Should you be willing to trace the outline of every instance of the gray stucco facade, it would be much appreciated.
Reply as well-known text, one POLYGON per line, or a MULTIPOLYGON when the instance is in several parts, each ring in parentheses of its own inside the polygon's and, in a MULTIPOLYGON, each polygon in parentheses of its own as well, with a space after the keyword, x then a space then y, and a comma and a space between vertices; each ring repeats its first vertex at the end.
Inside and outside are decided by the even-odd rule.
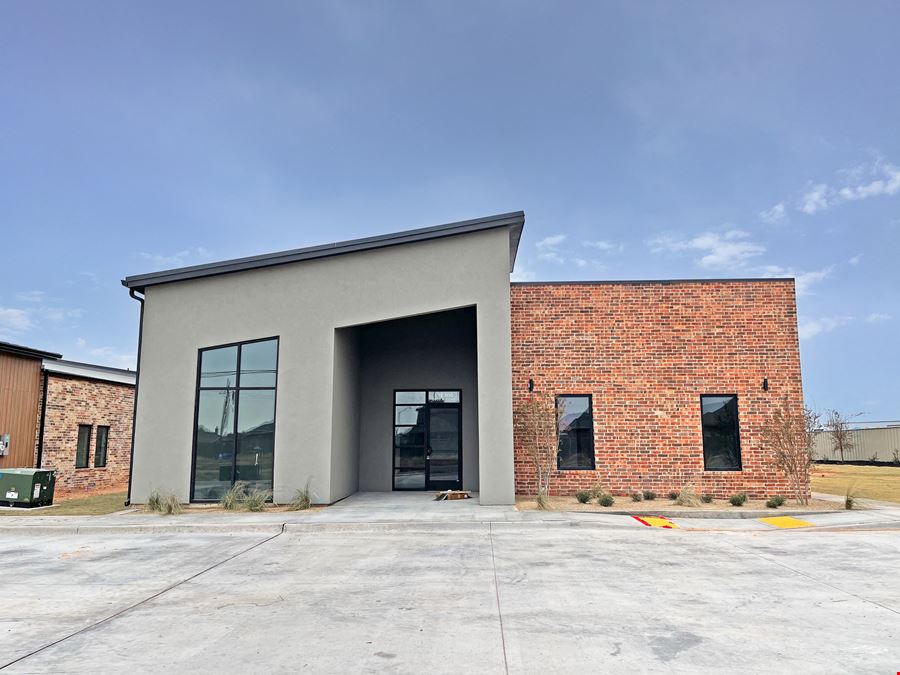
POLYGON ((348 247, 311 256, 297 251, 270 264, 257 259, 125 279, 125 285, 144 295, 130 500, 142 504, 153 490, 169 491, 185 502, 190 500, 197 392, 199 349, 271 337, 278 337, 277 383, 272 486, 276 503, 286 501, 309 480, 315 503, 331 503, 360 490, 391 490, 393 390, 455 388, 462 391, 462 487, 479 492, 482 504, 514 503, 509 273, 524 216, 510 215, 425 230, 421 237, 402 232, 389 240, 348 247))

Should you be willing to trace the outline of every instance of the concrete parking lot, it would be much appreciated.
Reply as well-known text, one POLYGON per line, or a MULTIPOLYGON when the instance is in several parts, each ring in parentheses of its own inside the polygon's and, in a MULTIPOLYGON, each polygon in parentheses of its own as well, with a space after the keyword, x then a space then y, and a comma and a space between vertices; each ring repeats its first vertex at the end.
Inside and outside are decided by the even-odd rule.
POLYGON ((3 548, 7 564, 0 580, 3 610, 0 622, 0 664, 9 673, 80 672, 233 672, 549 673, 585 670, 605 672, 708 672, 883 673, 900 671, 900 583, 897 576, 900 531, 685 531, 578 523, 474 522, 390 524, 367 523, 327 524, 297 532, 72 534, 4 534, 3 548))

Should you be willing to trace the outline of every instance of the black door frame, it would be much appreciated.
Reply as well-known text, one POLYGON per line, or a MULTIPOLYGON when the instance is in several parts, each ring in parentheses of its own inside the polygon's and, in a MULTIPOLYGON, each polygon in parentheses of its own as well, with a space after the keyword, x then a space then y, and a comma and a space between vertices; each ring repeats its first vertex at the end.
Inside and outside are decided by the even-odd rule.
POLYGON ((392 468, 391 473, 392 491, 428 491, 436 489, 462 489, 463 467, 463 397, 461 389, 452 387, 440 388, 434 387, 429 389, 411 388, 394 389, 392 394, 391 409, 392 422, 391 429, 392 468), (401 405, 417 405, 415 404, 396 404, 397 393, 409 393, 411 392, 423 392, 425 396, 425 405, 427 412, 425 418, 424 441, 423 449, 425 453, 424 463, 425 475, 425 483, 423 488, 410 488, 396 487, 395 483, 396 471, 396 427, 409 425, 396 425, 396 406, 401 405), (436 487, 430 486, 430 463, 428 449, 430 445, 430 410, 432 406, 449 408, 455 407, 459 410, 458 421, 458 478, 455 487, 448 488, 443 486, 436 487), (433 392, 455 392, 459 394, 459 402, 455 403, 442 401, 431 403, 429 395, 433 392))

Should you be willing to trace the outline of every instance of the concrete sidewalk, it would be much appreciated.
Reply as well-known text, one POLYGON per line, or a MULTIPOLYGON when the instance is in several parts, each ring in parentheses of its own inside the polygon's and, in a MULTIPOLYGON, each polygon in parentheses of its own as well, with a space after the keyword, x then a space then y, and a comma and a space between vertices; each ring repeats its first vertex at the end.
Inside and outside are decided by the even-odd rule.
POLYGON ((15 561, 0 579, 5 611, 0 619, 0 670, 11 673, 142 672, 482 673, 623 672, 665 673, 788 672, 800 674, 894 672, 900 662, 900 584, 895 583, 900 537, 897 532, 835 532, 827 534, 827 555, 823 554, 823 537, 814 531, 798 531, 790 537, 777 532, 689 532, 642 527, 594 527, 576 519, 568 522, 501 522, 333 523, 313 533, 298 532, 179 535, 174 533, 57 535, 4 538, 5 554, 15 561))
MULTIPOLYGON (((415 525, 450 525, 504 523, 531 523, 623 528, 645 527, 633 515, 601 512, 568 512, 520 511, 512 506, 480 506, 476 494, 473 499, 435 502, 431 493, 357 493, 329 507, 297 512, 205 512, 201 510, 188 511, 177 516, 160 516, 135 509, 102 516, 55 516, 49 515, 9 516, 0 519, 0 534, 86 534, 138 532, 201 533, 247 532, 271 534, 283 531, 318 530, 356 525, 379 525, 382 529, 415 525)), ((789 515, 799 518, 817 528, 860 527, 900 527, 900 504, 865 502, 869 509, 856 511, 838 511, 800 515, 772 510, 759 516, 789 515)), ((689 530, 768 530, 776 528, 757 518, 729 518, 698 511, 695 518, 682 514, 666 516, 677 528, 689 530)))

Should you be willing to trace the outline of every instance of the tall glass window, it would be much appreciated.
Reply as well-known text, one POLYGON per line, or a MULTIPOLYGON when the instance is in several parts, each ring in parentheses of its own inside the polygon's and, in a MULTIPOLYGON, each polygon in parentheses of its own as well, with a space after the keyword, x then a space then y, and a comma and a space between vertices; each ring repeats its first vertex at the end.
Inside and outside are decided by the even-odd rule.
POLYGON ((594 470, 595 464, 592 411, 592 395, 561 395, 556 397, 559 443, 557 462, 559 470, 594 470))
POLYGON ((218 500, 235 482, 243 482, 250 488, 271 490, 273 485, 275 406, 277 375, 278 338, 260 340, 200 350, 196 414, 196 428, 192 501, 218 500))
POLYGON ((105 467, 107 463, 107 457, 109 430, 109 426, 98 426, 97 431, 95 447, 95 452, 94 467, 97 468, 105 467))
POLYGON ((708 471, 740 471, 742 467, 740 446, 737 395, 703 395, 701 399, 701 415, 703 436, 704 468, 708 471))
POLYGON ((78 425, 78 431, 75 464, 75 468, 87 468, 88 466, 92 425, 78 425))

